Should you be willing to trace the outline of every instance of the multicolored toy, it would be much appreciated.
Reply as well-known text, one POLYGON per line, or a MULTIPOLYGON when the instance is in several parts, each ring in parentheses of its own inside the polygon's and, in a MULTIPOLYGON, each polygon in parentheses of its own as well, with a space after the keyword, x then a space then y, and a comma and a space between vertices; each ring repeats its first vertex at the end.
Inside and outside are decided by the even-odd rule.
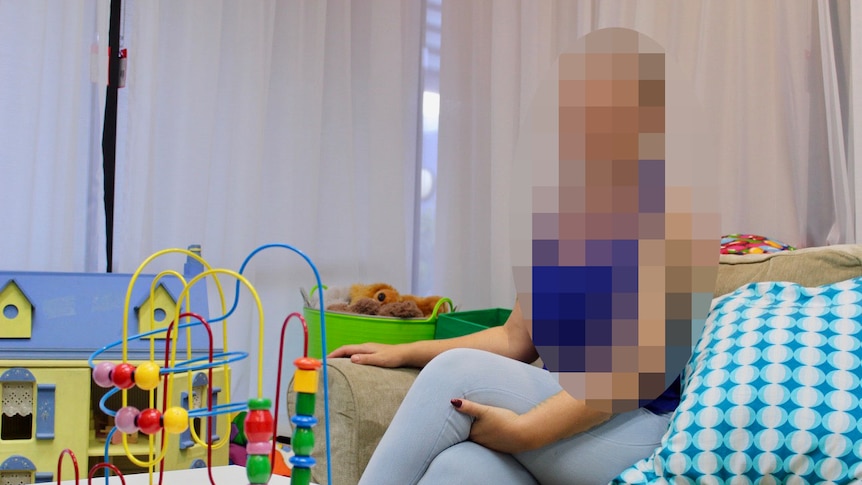
POLYGON ((770 253, 789 250, 795 250, 794 247, 779 241, 758 235, 748 234, 732 234, 721 237, 720 254, 755 254, 770 253))
MULTIPOLYGON (((218 415, 244 413, 243 429, 246 440, 246 471, 249 485, 266 485, 270 480, 276 448, 277 415, 273 417, 270 400, 264 397, 262 384, 264 331, 263 309, 258 293, 242 273, 252 257, 263 249, 278 247, 289 249, 303 257, 313 270, 319 287, 323 288, 317 269, 308 257, 293 247, 281 244, 269 244, 258 248, 249 255, 238 272, 213 268, 197 254, 183 249, 170 249, 158 252, 146 259, 132 276, 125 304, 122 340, 103 347, 91 355, 89 361, 94 381, 98 386, 110 389, 100 401, 100 407, 105 414, 114 418, 115 426, 109 433, 108 442, 115 432, 120 431, 127 458, 133 463, 154 472, 154 467, 163 460, 171 437, 189 430, 193 440, 207 448, 207 468, 212 466, 212 450, 230 443, 229 419, 221 420, 227 426, 217 443, 213 438, 213 417, 218 415), (213 368, 247 358, 248 352, 228 352, 227 331, 224 332, 223 352, 214 353, 211 323, 226 321, 237 306, 242 283, 255 300, 259 320, 258 377, 257 396, 245 402, 230 402, 229 383, 224 393, 228 403, 215 405, 209 398, 205 408, 188 409, 170 403, 171 388, 175 374, 195 372, 205 370, 209 372, 207 395, 213 396, 213 368), (178 301, 185 302, 185 311, 181 312, 182 305, 177 305, 176 313, 168 326, 133 336, 128 335, 128 319, 131 290, 144 267, 157 257, 177 251, 198 260, 207 269, 186 283, 178 301), (223 316, 208 321, 188 308, 190 288, 201 279, 219 274, 227 275, 236 279, 236 296, 232 307, 227 311, 218 278, 214 278, 221 300, 223 316), (190 358, 179 362, 173 336, 183 328, 187 333, 197 326, 203 327, 209 338, 209 355, 205 358, 190 358), (151 360, 135 365, 128 361, 127 347, 129 341, 150 337, 156 334, 165 334, 165 360, 162 366, 155 362, 154 338, 150 338, 151 360), (127 436, 139 432, 149 435, 151 454, 143 461, 129 451, 127 436), (126 392, 135 386, 150 393, 150 407, 142 410, 128 404, 126 392), (122 362, 95 362, 102 353, 117 346, 122 346, 122 362), (207 435, 204 441, 190 424, 194 418, 207 418, 207 435), (122 393, 122 406, 118 410, 107 409, 107 398, 117 393, 122 393), (160 409, 155 405, 153 392, 163 379, 165 390, 160 409), (162 436, 158 446, 153 439, 158 435, 162 436)), ((296 362, 294 388, 300 395, 294 422, 297 426, 293 439, 294 456, 290 460, 293 465, 291 483, 295 485, 309 485, 315 460, 310 456, 314 445, 313 427, 316 423, 314 411, 319 370, 322 366, 326 382, 326 357, 321 361, 307 357, 308 347, 308 329, 302 314, 295 312, 285 318, 282 326, 275 405, 278 410, 281 391, 281 373, 285 331, 290 318, 299 317, 304 333, 304 353, 296 362)), ((324 418, 326 422, 326 453, 329 458, 329 425, 328 390, 324 388, 324 418)), ((152 284, 151 295, 156 289, 159 279, 168 275, 182 279, 177 272, 166 271, 157 275, 152 284)), ((122 473, 109 463, 106 449, 105 463, 96 465, 90 473, 100 468, 110 468, 122 478, 122 473)), ((69 449, 59 456, 62 464, 63 454, 69 454, 74 461, 77 483, 77 460, 69 449)), ((325 312, 321 312, 321 334, 325 340, 325 312)), ((327 481, 331 484, 331 467, 327 466, 327 481)), ((321 290, 319 297, 322 306, 324 297, 321 290)))
POLYGON ((298 370, 295 374, 293 387, 296 394, 295 414, 291 420, 296 426, 291 442, 295 455, 289 459, 293 466, 291 475, 292 481, 295 485, 309 485, 311 478, 311 469, 315 464, 315 460, 310 456, 314 446, 314 434, 311 428, 317 424, 317 420, 313 415, 315 407, 315 397, 318 386, 318 369, 322 366, 319 360, 307 357, 297 358, 294 363, 298 370))
POLYGON ((245 419, 244 425, 247 441, 246 449, 248 454, 248 458, 246 463, 247 475, 251 485, 265 485, 268 481, 272 471, 270 455, 275 428, 273 419, 270 409, 271 403, 269 399, 262 398, 248 400, 249 411, 245 419))

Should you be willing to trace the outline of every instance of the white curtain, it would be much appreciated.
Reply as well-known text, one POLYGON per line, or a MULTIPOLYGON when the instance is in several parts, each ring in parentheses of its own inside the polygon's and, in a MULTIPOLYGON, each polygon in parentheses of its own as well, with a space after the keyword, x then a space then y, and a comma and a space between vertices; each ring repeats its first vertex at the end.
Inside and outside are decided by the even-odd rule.
MULTIPOLYGON (((315 262, 326 285, 335 286, 380 280, 408 290, 411 279, 419 94, 421 5, 414 1, 270 1, 248 2, 199 0, 176 2, 127 2, 125 42, 129 51, 126 128, 118 134, 121 146, 117 170, 115 270, 133 272, 146 257, 161 249, 201 244, 203 257, 215 267, 238 270, 247 254, 262 244, 285 243, 300 249, 315 262)), ((279 331, 286 315, 302 308, 299 287, 312 288, 315 277, 302 258, 284 249, 270 249, 256 255, 245 274, 260 293, 265 311, 264 389, 269 398, 274 398, 279 331)), ((233 366, 234 398, 255 395, 257 383, 257 316, 247 292, 228 324, 231 350, 251 350, 251 358, 233 366)), ((285 359, 288 363, 301 352, 299 324, 292 322, 285 359)), ((148 266, 147 272, 179 267, 184 256, 148 266)), ((222 278, 232 301, 234 279, 222 278)))
MULTIPOLYGON (((410 288, 415 203, 421 3, 415 0, 265 1, 254 2, 195 0, 160 2, 127 0, 123 23, 129 59, 126 87, 120 91, 125 118, 120 120, 113 270, 128 273, 155 250, 201 243, 204 256, 216 267, 237 269, 252 248, 280 241, 304 250, 318 265, 326 285, 339 285, 375 279, 410 288)), ((562 49, 584 34, 603 27, 631 27, 657 40, 688 76, 716 125, 724 232, 755 232, 802 247, 856 241, 860 176, 854 149, 859 129, 859 69, 849 45, 860 45, 860 12, 848 0, 781 2, 660 0, 452 0, 443 2, 434 291, 451 297, 465 309, 511 305, 515 293, 510 270, 508 219, 512 160, 518 130, 540 80, 562 49)), ((0 6, 0 196, 6 215, 0 237, 0 264, 6 270, 100 271, 105 263, 100 144, 105 91, 108 0, 4 0, 0 6)), ((246 273, 262 294, 266 311, 266 335, 274 337, 286 313, 301 307, 298 288, 315 284, 305 262, 283 250, 259 254, 246 273)), ((257 337, 254 313, 245 298, 231 325, 233 348, 254 350, 257 337)), ((248 362, 235 367, 235 389, 253 393, 257 372, 248 362)), ((274 382, 275 339, 266 339, 266 383, 274 382)), ((170 259, 147 270, 177 269, 182 259, 170 259)), ((289 338, 293 356, 299 349, 295 331, 289 338)))
POLYGON ((101 142, 107 68, 108 0, 81 0, 62 2, 43 0, 10 0, 0 2, 0 153, 0 203, 4 216, 0 231, 0 265, 4 270, 103 271, 106 265, 101 142))
POLYGON ((511 306, 515 294, 509 253, 507 192, 518 130, 538 83, 561 52, 577 38, 596 29, 611 27, 634 28, 658 41, 691 82, 714 125, 720 172, 719 183, 723 233, 748 232, 769 236, 802 247, 855 241, 854 210, 851 197, 838 84, 846 82, 834 64, 840 35, 832 31, 828 2, 667 1, 629 0, 520 2, 491 0, 464 2, 444 0, 442 21, 440 119, 435 255, 435 289, 448 293, 467 308, 511 306))

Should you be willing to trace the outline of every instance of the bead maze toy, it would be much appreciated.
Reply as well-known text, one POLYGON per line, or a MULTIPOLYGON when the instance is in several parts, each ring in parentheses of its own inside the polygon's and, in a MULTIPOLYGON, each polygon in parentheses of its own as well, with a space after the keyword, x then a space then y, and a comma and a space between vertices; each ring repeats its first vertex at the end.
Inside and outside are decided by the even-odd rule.
MULTIPOLYGON (((212 450, 228 444, 230 432, 226 430, 218 441, 213 440, 213 416, 245 412, 244 428, 247 439, 246 476, 250 485, 266 485, 272 474, 272 458, 276 452, 275 434, 278 423, 278 412, 273 418, 270 399, 263 397, 263 365, 264 315, 261 301, 254 287, 242 274, 254 255, 268 248, 287 248, 302 257, 313 270, 319 288, 323 288, 317 268, 304 253, 287 244, 268 244, 259 247, 247 256, 238 272, 212 267, 199 254, 179 248, 162 250, 148 257, 133 274, 126 293, 122 340, 111 343, 94 352, 88 360, 95 384, 108 390, 99 403, 101 410, 116 422, 106 440, 105 461, 93 467, 89 475, 90 482, 97 470, 104 468, 106 484, 109 470, 126 482, 120 471, 108 461, 108 445, 116 432, 120 433, 127 458, 133 463, 148 470, 151 482, 158 464, 161 483, 165 453, 172 437, 188 430, 195 442, 206 447, 209 483, 215 485, 212 470, 212 450), (232 352, 228 350, 227 320, 237 307, 242 286, 252 296, 257 310, 258 322, 257 396, 245 402, 231 402, 229 382, 225 391, 228 403, 214 405, 210 398, 205 407, 187 409, 172 402, 170 389, 177 374, 205 371, 209 373, 207 394, 213 396, 212 369, 247 358, 248 352, 232 352), (168 326, 129 336, 128 312, 132 290, 143 269, 154 260, 169 253, 182 253, 200 262, 206 270, 187 281, 176 271, 163 271, 153 279, 149 292, 155 292, 160 279, 166 277, 180 278, 184 286, 173 318, 168 326), (222 315, 208 321, 190 308, 189 291, 196 283, 208 277, 213 279, 220 298, 222 315), (209 340, 209 355, 204 357, 177 359, 177 335, 184 329, 187 343, 191 341, 191 332, 201 326, 209 340), (128 361, 127 345, 131 340, 150 338, 150 359, 135 366, 128 361), (149 451, 146 461, 134 456, 128 446, 129 435, 141 432, 149 439, 149 451), (227 309, 218 275, 225 275, 236 280, 235 298, 231 308, 227 309), (127 392, 134 387, 149 392, 149 407, 143 410, 128 404, 127 392), (214 353, 212 324, 222 322, 223 352, 214 353), (122 346, 122 362, 97 361, 104 352, 122 346), (163 366, 156 362, 156 334, 165 337, 163 366), (205 441, 190 424, 196 418, 208 420, 205 441), (121 393, 122 403, 120 409, 109 409, 106 403, 110 396, 121 393), (161 381, 165 389, 159 410, 153 392, 161 381)), ((302 323, 304 339, 303 355, 295 360, 294 390, 297 394, 295 414, 291 419, 295 426, 291 442, 294 454, 291 459, 291 485, 309 485, 315 460, 311 456, 315 441, 313 428, 317 423, 314 413, 319 371, 323 368, 323 380, 327 381, 325 355, 319 360, 308 357, 308 328, 302 315, 294 311, 283 320, 279 349, 275 409, 279 408, 285 333, 288 323, 295 317, 302 323)), ((328 483, 332 483, 330 461, 328 389, 324 385, 324 412, 328 483)), ((71 457, 75 470, 75 484, 78 480, 77 459, 71 450, 66 449, 59 455, 57 479, 64 455, 71 457)), ((320 312, 321 336, 325 344, 325 312, 320 312)), ((323 307, 323 290, 317 294, 323 307)), ((191 379, 187 379, 189 390, 191 396, 191 379)))

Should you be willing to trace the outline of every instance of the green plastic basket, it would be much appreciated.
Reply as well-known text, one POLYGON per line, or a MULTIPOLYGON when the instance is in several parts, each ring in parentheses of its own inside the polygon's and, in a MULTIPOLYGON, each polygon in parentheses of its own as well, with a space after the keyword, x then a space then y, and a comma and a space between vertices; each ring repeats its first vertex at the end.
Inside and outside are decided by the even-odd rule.
POLYGON ((489 309, 485 309, 441 314, 438 319, 434 339, 443 339, 468 335, 487 328, 503 325, 509 317, 511 310, 502 308, 493 308, 489 309))
MULTIPOLYGON (((430 340, 434 338, 439 308, 444 304, 448 304, 450 309, 454 306, 449 298, 441 298, 435 306, 433 312, 427 319, 383 317, 331 311, 325 311, 326 339, 326 350, 327 354, 340 346, 370 342, 389 344, 406 343, 421 340, 430 340)), ((321 340, 320 310, 304 306, 303 312, 308 328, 308 356, 321 359, 321 340)))

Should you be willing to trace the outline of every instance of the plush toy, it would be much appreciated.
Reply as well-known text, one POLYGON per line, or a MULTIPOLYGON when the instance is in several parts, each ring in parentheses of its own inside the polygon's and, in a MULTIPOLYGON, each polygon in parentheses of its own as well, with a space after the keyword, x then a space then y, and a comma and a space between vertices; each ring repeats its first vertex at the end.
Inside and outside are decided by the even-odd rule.
POLYGON ((391 285, 384 283, 376 283, 369 285, 359 284, 355 284, 350 287, 349 298, 349 303, 352 304, 363 298, 369 298, 383 304, 401 301, 402 298, 398 291, 394 289, 391 285))
POLYGON ((371 298, 361 297, 351 304, 341 303, 337 303, 329 306, 326 310, 367 315, 371 315, 401 318, 419 318, 423 317, 421 310, 417 307, 415 303, 408 301, 398 301, 383 303, 371 298))
MULTIPOLYGON (((350 287, 348 303, 339 302, 327 306, 327 310, 349 312, 370 315, 389 316, 401 318, 407 318, 430 317, 433 313, 434 308, 441 297, 437 296, 419 297, 412 295, 402 295, 391 285, 384 283, 376 283, 372 284, 355 284, 350 287)), ((449 310, 447 305, 442 305, 438 312, 443 313, 449 310)))
MULTIPOLYGON (((346 305, 350 303, 350 287, 334 287, 332 288, 327 288, 324 292, 324 308, 328 308, 333 305, 343 303, 346 305)), ((299 288, 306 307, 315 309, 319 309, 319 296, 316 292, 312 292, 311 296, 306 292, 304 288, 299 288)))
POLYGON ((378 316, 383 316, 399 318, 421 318, 426 316, 414 302, 406 300, 402 300, 381 305, 377 313, 378 316))
MULTIPOLYGON (((419 309, 426 317, 431 315, 433 312, 435 307, 441 298, 440 296, 435 296, 419 297, 412 295, 402 295, 402 300, 414 302, 419 309)), ((438 313, 446 313, 448 310, 448 304, 444 304, 438 309, 438 313)))
POLYGON ((381 303, 379 301, 368 298, 361 298, 352 303, 336 303, 327 307, 327 310, 361 314, 366 315, 376 315, 381 307, 381 303))

